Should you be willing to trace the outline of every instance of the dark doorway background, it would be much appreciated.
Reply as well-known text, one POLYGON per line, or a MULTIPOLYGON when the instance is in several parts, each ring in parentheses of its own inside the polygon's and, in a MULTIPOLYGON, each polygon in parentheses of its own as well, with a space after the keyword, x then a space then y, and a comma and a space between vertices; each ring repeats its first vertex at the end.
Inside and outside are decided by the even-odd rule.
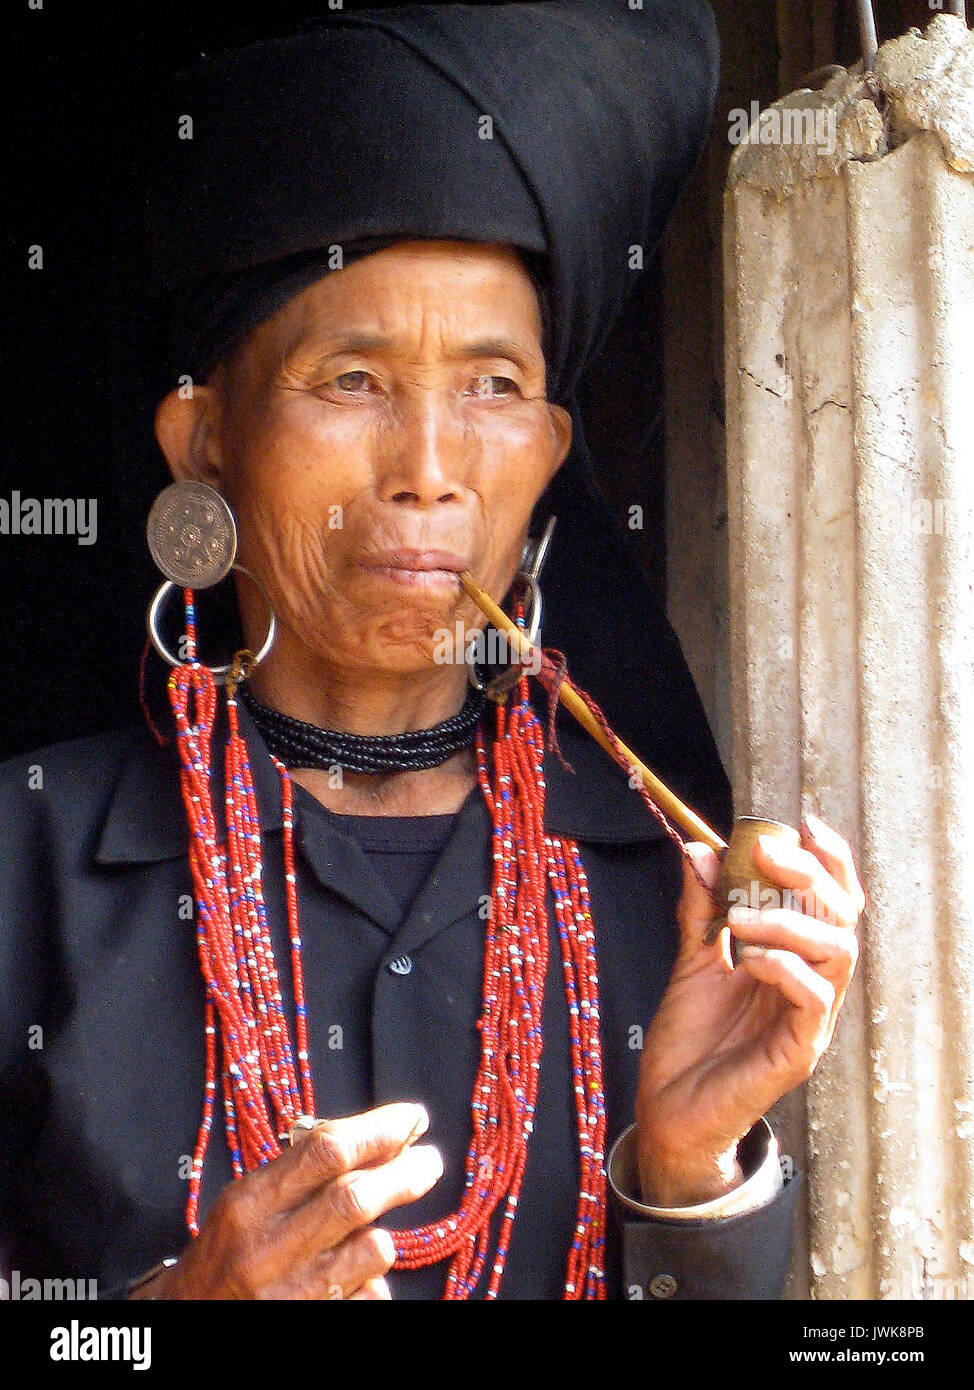
MULTIPOLYGON (((5 20, 7 89, 12 98, 4 244, 7 316, 0 497, 97 498, 97 542, 86 547, 70 536, 0 536, 0 582, 4 617, 0 624, 0 759, 44 744, 138 720, 137 684, 146 606, 158 580, 144 544, 144 520, 154 494, 167 480, 151 430, 153 407, 165 389, 163 315, 140 295, 140 212, 135 160, 154 93, 169 72, 216 48, 260 37, 323 12, 327 1, 166 4, 151 7, 105 0, 96 7, 46 0, 38 10, 22 0, 5 20), (43 249, 43 269, 28 269, 29 247, 43 249)), ((621 509, 641 502, 647 527, 634 535, 649 581, 662 599, 665 565, 660 278, 656 263, 647 269, 605 355, 589 374, 581 394, 591 420, 592 452, 602 452, 606 495, 621 509)), ((921 18, 919 0, 892 0, 880 10, 881 38, 921 18)), ((836 23, 836 59, 849 63, 856 58, 855 16, 851 0, 836 23)), ((754 13, 774 43, 774 5, 756 0, 754 13)))

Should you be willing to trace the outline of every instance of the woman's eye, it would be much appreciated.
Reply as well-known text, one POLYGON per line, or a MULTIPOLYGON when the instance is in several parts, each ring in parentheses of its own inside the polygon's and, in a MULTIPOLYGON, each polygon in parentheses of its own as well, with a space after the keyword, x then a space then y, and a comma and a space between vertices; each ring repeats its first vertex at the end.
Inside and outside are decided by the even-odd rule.
POLYGON ((334 379, 335 383, 342 392, 356 392, 365 388, 370 379, 368 372, 356 371, 345 372, 334 379))
POLYGON ((473 393, 483 398, 489 398, 497 396, 509 396, 519 393, 520 388, 517 383, 511 378, 499 375, 483 375, 476 378, 473 383, 473 393))

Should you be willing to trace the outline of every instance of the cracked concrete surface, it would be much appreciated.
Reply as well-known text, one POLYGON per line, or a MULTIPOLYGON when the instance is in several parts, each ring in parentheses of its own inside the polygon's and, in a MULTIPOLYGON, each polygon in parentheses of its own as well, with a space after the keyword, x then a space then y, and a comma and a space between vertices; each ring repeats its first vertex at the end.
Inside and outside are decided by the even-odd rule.
POLYGON ((974 171, 974 38, 957 16, 938 14, 923 33, 916 28, 880 47, 873 73, 863 75, 862 64, 838 72, 818 91, 803 89, 772 103, 760 117, 766 122, 777 115, 780 130, 828 131, 827 138, 793 142, 764 140, 761 130, 752 127, 750 140, 736 150, 729 174, 732 184, 745 184, 774 198, 786 196, 807 179, 834 176, 848 163, 878 160, 923 130, 936 136, 947 164, 961 173, 974 171))

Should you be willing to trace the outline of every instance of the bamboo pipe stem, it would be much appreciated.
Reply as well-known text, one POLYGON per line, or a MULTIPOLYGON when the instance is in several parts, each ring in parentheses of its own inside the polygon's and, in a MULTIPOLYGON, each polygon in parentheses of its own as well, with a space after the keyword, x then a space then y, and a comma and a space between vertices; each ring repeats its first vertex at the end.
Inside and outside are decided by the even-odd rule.
MULTIPOLYGON (((719 854, 726 849, 726 842, 682 801, 619 739, 618 744, 631 768, 638 772, 648 793, 661 810, 691 838, 706 844, 719 854)), ((492 599, 476 585, 467 572, 461 572, 458 577, 462 588, 495 627, 509 635, 514 650, 523 663, 531 660, 532 645, 525 635, 492 599)), ((586 705, 571 687, 563 682, 558 691, 559 700, 596 741, 615 759, 615 750, 586 705)))

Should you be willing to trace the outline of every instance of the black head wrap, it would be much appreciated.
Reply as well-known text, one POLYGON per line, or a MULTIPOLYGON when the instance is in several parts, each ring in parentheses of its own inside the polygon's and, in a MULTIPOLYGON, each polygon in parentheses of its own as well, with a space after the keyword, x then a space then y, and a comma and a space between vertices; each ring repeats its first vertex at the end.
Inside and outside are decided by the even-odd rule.
POLYGON ((708 133, 716 93, 718 54, 713 14, 703 0, 552 0, 548 3, 488 5, 412 5, 382 10, 336 11, 298 33, 221 54, 182 76, 162 124, 149 217, 154 273, 175 304, 174 343, 178 369, 199 375, 239 337, 329 268, 339 247, 343 262, 407 236, 508 243, 520 249, 542 296, 549 398, 570 408, 575 433, 572 451, 536 511, 536 526, 553 511, 559 522, 544 574, 544 644, 565 650, 573 677, 599 701, 616 728, 677 791, 722 829, 730 819, 729 788, 700 703, 672 628, 651 593, 622 526, 613 518, 599 490, 575 393, 580 376, 602 348, 641 266, 647 264, 708 133))

